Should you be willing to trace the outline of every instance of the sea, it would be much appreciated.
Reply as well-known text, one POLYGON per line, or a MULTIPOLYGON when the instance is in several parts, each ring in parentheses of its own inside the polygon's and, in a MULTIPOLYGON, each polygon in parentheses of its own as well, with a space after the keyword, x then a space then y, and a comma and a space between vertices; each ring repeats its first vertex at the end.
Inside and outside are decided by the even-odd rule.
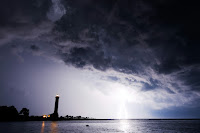
POLYGON ((200 133, 200 120, 73 120, 71 121, 38 121, 16 122, 0 122, 0 133, 200 133))

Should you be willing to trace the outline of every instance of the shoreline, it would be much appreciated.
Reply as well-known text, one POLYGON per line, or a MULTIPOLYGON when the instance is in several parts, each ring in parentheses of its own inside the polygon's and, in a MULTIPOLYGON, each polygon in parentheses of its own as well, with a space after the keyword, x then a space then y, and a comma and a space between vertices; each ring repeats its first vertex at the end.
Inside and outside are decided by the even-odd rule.
POLYGON ((1 122, 21 122, 36 121, 94 121, 99 120, 106 121, 115 120, 113 121, 117 120, 115 121, 120 120, 200 120, 200 118, 196 119, 187 119, 183 118, 185 119, 74 119, 60 120, 20 120, 6 121, 0 121, 1 122))

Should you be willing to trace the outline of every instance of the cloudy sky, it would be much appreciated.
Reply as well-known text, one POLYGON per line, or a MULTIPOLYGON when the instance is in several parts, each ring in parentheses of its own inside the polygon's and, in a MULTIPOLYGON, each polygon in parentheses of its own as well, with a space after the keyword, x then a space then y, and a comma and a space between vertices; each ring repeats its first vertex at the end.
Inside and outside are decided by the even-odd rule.
POLYGON ((39 115, 52 113, 54 109, 54 102, 56 93, 60 95, 59 109, 59 115, 78 115, 99 118, 200 118, 200 42, 199 38, 200 32, 199 4, 195 1, 179 0, 134 0, 33 0, 29 1, 25 0, 1 0, 0 9, 0 106, 5 105, 9 106, 13 105, 19 110, 23 107, 30 108, 30 115, 39 115))

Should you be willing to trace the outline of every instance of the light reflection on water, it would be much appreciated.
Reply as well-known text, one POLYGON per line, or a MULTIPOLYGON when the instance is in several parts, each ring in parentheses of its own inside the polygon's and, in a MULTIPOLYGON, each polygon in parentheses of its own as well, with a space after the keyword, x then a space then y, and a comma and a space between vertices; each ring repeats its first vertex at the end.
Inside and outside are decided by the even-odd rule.
POLYGON ((162 132, 167 133, 200 133, 200 120, 86 120, 88 121, 80 120, 78 121, 75 120, 71 121, 39 121, 17 122, 0 122, 0 133, 40 133, 38 132, 45 133, 103 133, 101 132, 110 133, 116 133, 114 132, 123 133, 147 133, 145 132, 158 133, 162 132), (89 127, 87 126, 85 125, 89 125, 89 127))
POLYGON ((41 128, 41 133, 44 133, 45 122, 43 120, 41 128))
POLYGON ((130 132, 128 130, 130 129, 130 125, 128 121, 129 120, 120 120, 120 128, 119 129, 125 133, 126 133, 130 132))
MULTIPOLYGON (((42 124, 41 129, 41 133, 44 133, 49 130, 49 127, 50 129, 50 133, 58 133, 58 131, 57 122, 55 121, 50 122, 50 127, 48 125, 45 129, 45 121, 43 121, 42 124)), ((49 123, 46 124, 49 125, 49 123)))
POLYGON ((51 133, 58 133, 57 122, 56 121, 52 121, 51 126, 51 133))

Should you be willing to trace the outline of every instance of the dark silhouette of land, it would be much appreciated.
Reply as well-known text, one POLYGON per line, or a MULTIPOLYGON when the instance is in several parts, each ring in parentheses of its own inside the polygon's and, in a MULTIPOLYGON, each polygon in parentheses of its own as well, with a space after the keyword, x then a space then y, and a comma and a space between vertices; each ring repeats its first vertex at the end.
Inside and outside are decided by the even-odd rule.
POLYGON ((6 107, 8 106, 0 106, 0 121, 38 121, 43 120, 41 121, 48 120, 55 120, 53 121, 58 120, 82 120, 91 119, 93 118, 85 117, 77 116, 73 116, 67 115, 63 117, 64 116, 59 117, 58 111, 59 95, 56 95, 55 99, 55 103, 54 112, 52 114, 39 116, 29 116, 29 109, 25 108, 21 108, 23 109, 19 112, 17 110, 14 106, 6 107))
MULTIPOLYGON (((59 117, 58 116, 54 117, 47 117, 49 116, 44 117, 44 115, 40 116, 29 116, 29 109, 25 108, 22 108, 20 112, 18 112, 16 108, 13 106, 7 107, 9 106, 0 106, 0 121, 36 121, 53 120, 84 120, 89 119, 87 120, 91 119, 90 120, 93 118, 86 117, 76 116, 72 116, 68 115, 59 117)), ((51 114, 52 115, 55 113, 51 114)))
POLYGON ((0 106, 0 121, 10 121, 25 120, 29 120, 29 110, 26 108, 24 108, 18 113, 17 109, 13 106, 8 107, 6 106, 0 106))
POLYGON ((0 120, 3 121, 9 121, 18 120, 19 118, 19 114, 17 110, 14 106, 6 107, 8 106, 0 106, 0 120))
MULTIPOLYGON (((29 116, 29 109, 25 108, 22 108, 20 112, 18 112, 16 108, 13 106, 7 107, 9 106, 0 106, 0 121, 45 121, 58 120, 58 121, 65 120, 120 120, 118 119, 98 119, 86 117, 76 116, 72 116, 68 115, 64 116, 61 116, 56 119, 54 119, 50 117, 46 116, 48 117, 40 116, 29 116)), ((182 118, 184 119, 128 119, 131 120, 200 120, 200 119, 186 119, 182 118)))

